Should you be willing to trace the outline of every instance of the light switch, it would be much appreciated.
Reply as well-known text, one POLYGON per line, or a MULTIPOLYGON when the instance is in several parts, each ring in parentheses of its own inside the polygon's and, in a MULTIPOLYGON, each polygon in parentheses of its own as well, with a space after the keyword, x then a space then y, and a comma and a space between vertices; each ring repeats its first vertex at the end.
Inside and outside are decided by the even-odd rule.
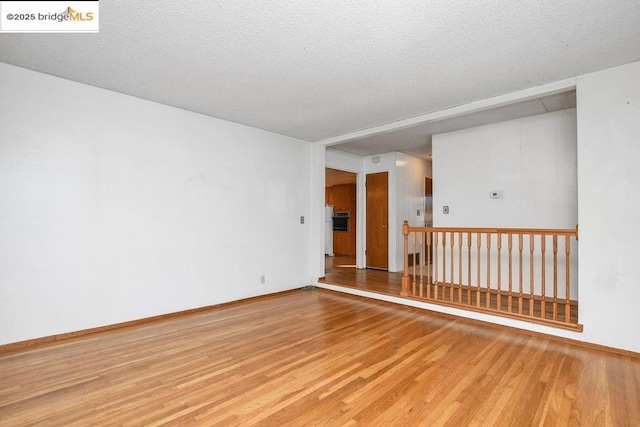
POLYGON ((449 214, 449 206, 443 206, 443 214, 449 214))

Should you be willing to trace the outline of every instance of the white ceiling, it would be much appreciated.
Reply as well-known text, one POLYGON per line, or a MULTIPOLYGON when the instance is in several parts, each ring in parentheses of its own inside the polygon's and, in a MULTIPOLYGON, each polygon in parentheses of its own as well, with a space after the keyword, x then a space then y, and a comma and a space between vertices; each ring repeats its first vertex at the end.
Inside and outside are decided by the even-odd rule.
MULTIPOLYGON (((0 34, 0 61, 309 141, 320 141, 357 131, 635 61, 640 60, 640 0, 545 0, 531 1, 497 0, 478 2, 463 0, 401 0, 378 2, 356 0, 335 2, 276 0, 258 2, 243 0, 215 1, 167 1, 116 0, 100 2, 100 34, 0 34)), ((344 149, 364 150, 355 141, 344 149)), ((409 134, 406 141, 397 142, 411 151, 409 134)))

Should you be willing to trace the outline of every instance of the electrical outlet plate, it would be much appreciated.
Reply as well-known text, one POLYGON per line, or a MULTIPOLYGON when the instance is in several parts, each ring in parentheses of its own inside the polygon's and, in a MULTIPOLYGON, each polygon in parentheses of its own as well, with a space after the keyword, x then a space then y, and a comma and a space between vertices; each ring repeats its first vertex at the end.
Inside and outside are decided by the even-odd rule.
POLYGON ((260 278, 260 282, 261 284, 265 284, 266 282, 266 277, 265 275, 261 275, 260 278))

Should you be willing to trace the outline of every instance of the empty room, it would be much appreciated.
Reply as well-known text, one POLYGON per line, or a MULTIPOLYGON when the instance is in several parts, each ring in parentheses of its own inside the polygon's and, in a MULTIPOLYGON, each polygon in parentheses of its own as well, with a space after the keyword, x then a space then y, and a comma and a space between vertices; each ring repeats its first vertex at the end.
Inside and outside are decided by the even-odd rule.
POLYGON ((637 264, 640 226, 640 4, 636 0, 563 2, 461 1, 332 2, 149 2, 135 1, 0 1, 0 425, 640 425, 640 271, 637 264))

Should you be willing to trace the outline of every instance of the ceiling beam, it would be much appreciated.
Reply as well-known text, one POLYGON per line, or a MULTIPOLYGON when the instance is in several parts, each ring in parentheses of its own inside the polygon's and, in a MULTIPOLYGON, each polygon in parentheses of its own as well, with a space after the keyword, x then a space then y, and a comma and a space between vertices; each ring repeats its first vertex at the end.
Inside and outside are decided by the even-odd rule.
POLYGON ((430 122, 447 119, 478 112, 511 104, 538 98, 568 91, 576 89, 576 78, 571 78, 556 82, 530 88, 486 99, 465 104, 450 108, 429 113, 422 115, 385 124, 329 138, 316 142, 318 144, 325 146, 332 146, 346 142, 395 131, 411 127, 430 122))

